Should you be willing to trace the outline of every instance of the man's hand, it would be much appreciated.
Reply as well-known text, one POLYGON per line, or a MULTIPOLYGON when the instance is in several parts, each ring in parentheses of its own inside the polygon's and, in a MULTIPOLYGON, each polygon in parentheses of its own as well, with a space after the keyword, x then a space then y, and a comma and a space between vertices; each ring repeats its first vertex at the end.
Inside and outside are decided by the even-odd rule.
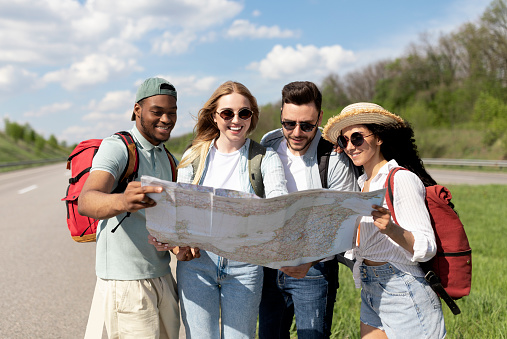
POLYGON ((200 253, 199 248, 184 247, 174 246, 170 246, 166 243, 159 242, 156 238, 151 235, 148 235, 148 242, 156 247, 157 251, 171 251, 176 257, 178 261, 189 261, 196 258, 200 258, 200 253))
POLYGON ((299 279, 304 278, 313 264, 311 261, 310 263, 302 264, 298 266, 289 266, 280 268, 280 271, 294 278, 299 279))
POLYGON ((186 246, 187 247, 182 247, 176 246, 172 251, 172 252, 176 257, 178 261, 189 261, 193 259, 201 257, 199 248, 193 248, 186 246))
POLYGON ((154 246, 157 250, 158 251, 167 251, 171 250, 175 248, 175 246, 170 246, 166 243, 162 243, 157 241, 157 239, 150 234, 148 236, 148 242, 154 246))
POLYGON ((136 212, 141 209, 155 206, 156 202, 152 199, 148 197, 147 193, 161 193, 163 189, 162 187, 148 186, 141 186, 141 182, 135 181, 131 181, 128 185, 123 195, 123 199, 124 209, 129 212, 136 212))

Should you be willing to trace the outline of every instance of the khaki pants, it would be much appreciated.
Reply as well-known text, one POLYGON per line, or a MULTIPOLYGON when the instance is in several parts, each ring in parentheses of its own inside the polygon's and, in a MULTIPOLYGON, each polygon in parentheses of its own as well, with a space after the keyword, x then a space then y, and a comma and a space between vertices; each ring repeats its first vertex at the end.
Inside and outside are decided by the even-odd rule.
POLYGON ((178 338, 180 322, 177 290, 175 282, 171 274, 159 278, 127 281, 97 279, 97 283, 102 295, 104 296, 105 324, 109 338, 125 339, 129 338, 136 339, 174 339, 178 338))

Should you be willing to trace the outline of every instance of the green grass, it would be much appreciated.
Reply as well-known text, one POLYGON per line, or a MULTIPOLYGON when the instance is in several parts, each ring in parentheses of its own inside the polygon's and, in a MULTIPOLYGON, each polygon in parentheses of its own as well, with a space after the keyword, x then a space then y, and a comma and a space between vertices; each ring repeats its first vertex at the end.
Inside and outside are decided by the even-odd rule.
MULTIPOLYGON (((478 338, 507 338, 507 285, 505 281, 507 274, 507 266, 504 258, 507 245, 505 239, 507 232, 507 225, 505 221, 507 200, 507 186, 502 185, 469 186, 465 185, 450 185, 454 203, 466 230, 473 253, 473 259, 472 289, 470 295, 457 301, 462 313, 455 317, 443 302, 443 308, 447 331, 447 338, 453 339, 478 338)), ((351 271, 340 265, 340 287, 337 292, 337 301, 335 305, 331 338, 360 338, 359 331, 360 291, 354 288, 351 271)), ((291 332, 291 338, 297 338, 295 326, 291 332)))
MULTIPOLYGON (((0 164, 21 162, 25 161, 49 159, 53 160, 56 159, 61 159, 63 162, 68 156, 72 150, 64 147, 58 146, 51 147, 48 142, 42 149, 38 150, 36 149, 35 145, 27 143, 22 140, 15 141, 15 140, 1 132, 0 133, 0 164)), ((23 168, 44 165, 46 164, 38 164, 36 165, 28 165, 18 166, 0 167, 0 172, 17 170, 23 168)))

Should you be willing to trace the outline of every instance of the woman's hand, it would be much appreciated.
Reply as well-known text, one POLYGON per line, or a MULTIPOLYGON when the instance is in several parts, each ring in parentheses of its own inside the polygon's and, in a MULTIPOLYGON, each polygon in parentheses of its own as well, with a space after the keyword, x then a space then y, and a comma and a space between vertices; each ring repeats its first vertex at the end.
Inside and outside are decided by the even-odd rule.
POLYGON ((159 251, 171 251, 176 257, 177 261, 189 261, 196 258, 200 258, 200 252, 199 248, 192 248, 187 246, 185 247, 174 246, 170 246, 166 243, 159 242, 159 241, 149 233, 148 238, 148 242, 154 246, 159 251))
POLYGON ((389 235, 390 231, 392 231, 393 228, 395 224, 392 222, 391 218, 391 214, 389 210, 383 207, 376 205, 371 206, 375 210, 370 214, 373 216, 374 224, 379 230, 381 233, 389 235))
POLYGON ((391 214, 389 210, 383 207, 376 205, 371 206, 374 210, 371 214, 374 220, 374 225, 379 229, 380 233, 384 234, 388 236, 411 254, 414 254, 414 237, 412 233, 406 230, 402 227, 391 221, 391 214))

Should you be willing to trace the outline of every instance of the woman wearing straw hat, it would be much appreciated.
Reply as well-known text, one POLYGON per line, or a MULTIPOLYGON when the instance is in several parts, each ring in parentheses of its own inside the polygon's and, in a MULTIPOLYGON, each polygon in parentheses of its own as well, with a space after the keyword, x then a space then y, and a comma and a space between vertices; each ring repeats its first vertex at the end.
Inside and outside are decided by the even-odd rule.
POLYGON ((426 171, 418 154, 411 127, 401 118, 378 105, 370 103, 357 103, 345 107, 339 115, 329 119, 323 133, 325 139, 339 145, 356 166, 363 166, 364 174, 358 179, 358 183, 364 192, 382 189, 385 184, 389 171, 396 167, 404 167, 410 171, 399 171, 394 177, 394 208, 399 225, 394 222, 385 203, 383 207, 374 205, 372 215, 361 219, 354 254, 356 261, 353 272, 356 287, 361 287, 361 338, 404 338, 409 335, 414 338, 443 338, 446 333, 443 315, 439 298, 424 279, 424 274, 418 262, 426 262, 436 254, 435 236, 432 229, 429 215, 425 205, 425 186, 437 184, 426 171))

